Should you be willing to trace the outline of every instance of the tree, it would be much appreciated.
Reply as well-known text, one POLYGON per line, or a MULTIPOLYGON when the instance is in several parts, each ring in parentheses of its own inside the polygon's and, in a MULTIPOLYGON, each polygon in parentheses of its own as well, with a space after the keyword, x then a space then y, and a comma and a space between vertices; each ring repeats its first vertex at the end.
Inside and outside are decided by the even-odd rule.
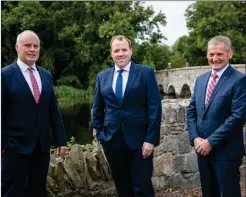
POLYGON ((163 13, 155 14, 151 7, 144 8, 141 2, 130 2, 132 1, 120 2, 109 1, 89 2, 76 1, 70 2, 44 2, 36 1, 32 2, 1 2, 2 8, 2 65, 4 66, 12 62, 16 55, 14 48, 16 35, 27 28, 36 32, 40 38, 41 42, 41 54, 39 63, 44 66, 53 73, 55 83, 59 79, 69 79, 65 76, 73 76, 72 79, 76 76, 80 80, 82 88, 94 87, 95 81, 95 74, 104 69, 113 65, 110 55, 109 44, 111 37, 117 34, 123 34, 130 38, 133 42, 134 51, 133 58, 143 60, 135 56, 141 53, 139 53, 141 43, 159 43, 164 37, 160 31, 160 26, 166 25, 165 16, 163 13))
MULTIPOLYGON (((213 37, 219 35, 224 35, 229 37, 232 42, 232 46, 234 50, 234 56, 230 63, 245 63, 246 59, 246 19, 246 2, 244 1, 239 2, 233 1, 229 2, 218 1, 214 2, 197 2, 188 7, 185 14, 187 23, 187 27, 190 32, 188 37, 181 41, 178 45, 183 47, 174 46, 173 52, 174 50, 176 58, 179 55, 189 63, 189 64, 194 66, 199 65, 207 65, 206 52, 207 46, 207 42, 213 37)), ((174 58, 172 56, 172 61, 174 58)))
POLYGON ((138 50, 139 54, 136 56, 142 60, 135 60, 144 64, 152 66, 155 70, 162 70, 166 68, 170 59, 170 51, 168 46, 166 45, 162 45, 158 43, 145 43, 141 45, 140 44, 140 49, 138 50))
POLYGON ((184 66, 186 63, 185 53, 186 49, 186 45, 188 37, 186 36, 182 36, 177 40, 171 48, 171 52, 170 61, 173 68, 176 68, 184 66))

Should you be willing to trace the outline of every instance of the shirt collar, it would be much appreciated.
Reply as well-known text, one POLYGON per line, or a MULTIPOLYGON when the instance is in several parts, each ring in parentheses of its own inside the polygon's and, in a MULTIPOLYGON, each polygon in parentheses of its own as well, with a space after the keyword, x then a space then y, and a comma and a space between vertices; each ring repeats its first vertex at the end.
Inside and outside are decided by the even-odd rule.
MULTIPOLYGON (((217 72, 216 73, 219 79, 227 68, 228 68, 229 64, 228 62, 227 66, 224 67, 224 68, 217 72)), ((212 75, 211 76, 215 73, 214 69, 213 71, 212 69, 212 75)))
POLYGON ((119 71, 121 69, 125 69, 123 70, 129 72, 130 71, 131 61, 123 68, 119 68, 115 63, 115 73, 119 71))
MULTIPOLYGON (((22 61, 18 58, 17 63, 23 73, 24 72, 27 70, 28 70, 29 66, 22 61)), ((37 71, 37 66, 36 68, 35 62, 31 67, 36 71, 37 71)))

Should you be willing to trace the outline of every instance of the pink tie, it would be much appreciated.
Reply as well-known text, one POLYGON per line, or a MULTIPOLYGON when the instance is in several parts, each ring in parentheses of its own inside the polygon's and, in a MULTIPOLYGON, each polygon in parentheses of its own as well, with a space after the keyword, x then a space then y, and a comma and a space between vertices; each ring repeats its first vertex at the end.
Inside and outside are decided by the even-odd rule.
POLYGON ((33 70, 35 69, 31 68, 28 68, 30 75, 30 77, 33 89, 34 97, 34 98, 36 102, 37 104, 38 102, 40 97, 40 93, 37 82, 33 74, 33 70))
POLYGON ((215 73, 213 74, 212 74, 211 78, 212 76, 212 78, 210 82, 209 87, 207 91, 205 102, 205 105, 207 105, 212 94, 216 84, 216 80, 218 77, 219 76, 215 73))

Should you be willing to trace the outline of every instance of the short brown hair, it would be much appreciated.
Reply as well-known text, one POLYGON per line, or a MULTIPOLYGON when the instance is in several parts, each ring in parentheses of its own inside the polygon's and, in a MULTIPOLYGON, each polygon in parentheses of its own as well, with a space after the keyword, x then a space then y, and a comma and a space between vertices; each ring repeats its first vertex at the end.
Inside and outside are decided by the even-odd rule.
POLYGON ((110 44, 110 50, 112 45, 112 44, 115 39, 120 41, 125 40, 128 42, 130 50, 132 47, 131 41, 125 36, 123 35, 118 35, 116 36, 115 36, 111 39, 110 44))

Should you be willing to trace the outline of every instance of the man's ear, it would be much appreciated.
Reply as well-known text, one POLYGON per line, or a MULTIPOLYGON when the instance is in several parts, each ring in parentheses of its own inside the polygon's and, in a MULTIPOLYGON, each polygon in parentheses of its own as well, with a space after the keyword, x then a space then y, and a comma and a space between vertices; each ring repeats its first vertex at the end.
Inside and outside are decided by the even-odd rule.
POLYGON ((16 43, 15 48, 18 54, 19 50, 19 47, 16 43))
POLYGON ((229 58, 230 60, 233 56, 233 50, 230 50, 229 53, 229 58))

